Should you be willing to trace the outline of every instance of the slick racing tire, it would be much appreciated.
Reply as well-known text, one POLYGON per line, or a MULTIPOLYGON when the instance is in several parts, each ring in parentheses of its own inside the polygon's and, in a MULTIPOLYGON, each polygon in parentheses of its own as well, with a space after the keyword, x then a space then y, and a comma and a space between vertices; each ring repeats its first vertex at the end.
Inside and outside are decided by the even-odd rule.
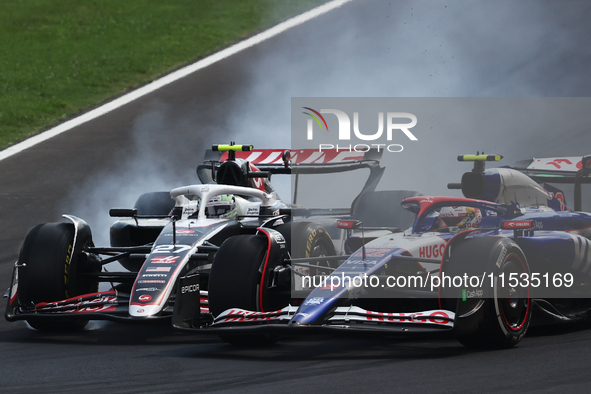
MULTIPOLYGON (((336 253, 333 242, 330 236, 323 227, 315 223, 307 222, 295 222, 291 224, 291 258, 304 258, 330 256, 335 256, 336 253)), ((333 270, 325 270, 319 268, 311 270, 310 275, 329 275, 333 270)), ((330 263, 326 261, 319 260, 316 264, 320 267, 325 266, 325 267, 336 268, 336 263, 330 263)))
POLYGON ((174 207, 175 203, 171 197, 169 192, 151 192, 140 195, 134 206, 138 215, 168 215, 174 207))
MULTIPOLYGON (((19 298, 25 304, 30 306, 42 302, 50 302, 63 300, 82 294, 92 293, 98 291, 98 282, 87 281, 78 277, 80 273, 79 257, 74 254, 74 226, 69 223, 49 223, 38 225, 31 230, 26 237, 19 256, 19 289, 19 298)), ((88 319, 64 317, 56 318, 44 316, 25 320, 34 328, 43 331, 63 331, 80 330, 86 326, 88 319)), ((79 240, 84 244, 93 242, 89 239, 79 240)))
MULTIPOLYGON (((259 235, 238 235, 229 238, 223 242, 216 254, 213 262, 208 285, 210 311, 214 317, 231 308, 238 308, 250 311, 261 311, 260 301, 260 291, 266 291, 266 284, 261 285, 261 272, 267 253, 267 240, 265 236, 259 235)), ((241 346, 248 345, 252 346, 271 345, 277 341, 277 336, 266 334, 242 335, 226 335, 220 335, 222 340, 232 344, 241 346)))
MULTIPOLYGON (((522 340, 530 324, 532 311, 532 304, 529 287, 520 285, 514 287, 510 286, 507 279, 513 274, 518 277, 522 274, 530 275, 530 269, 526 258, 520 247, 510 239, 501 237, 474 237, 453 246, 451 258, 448 262, 448 266, 456 266, 455 274, 461 274, 457 268, 462 267, 461 271, 475 273, 470 271, 469 267, 475 265, 479 259, 485 264, 478 274, 485 274, 485 285, 483 290, 484 298, 479 313, 474 314, 479 319, 473 324, 476 328, 467 333, 457 335, 458 341, 468 348, 487 348, 500 349, 513 347, 522 340), (504 283, 498 278, 502 273, 504 277, 504 283), (491 282, 491 273, 495 279, 491 282)), ((460 318, 457 324, 462 324, 460 318)), ((458 305, 463 301, 458 300, 458 305)))

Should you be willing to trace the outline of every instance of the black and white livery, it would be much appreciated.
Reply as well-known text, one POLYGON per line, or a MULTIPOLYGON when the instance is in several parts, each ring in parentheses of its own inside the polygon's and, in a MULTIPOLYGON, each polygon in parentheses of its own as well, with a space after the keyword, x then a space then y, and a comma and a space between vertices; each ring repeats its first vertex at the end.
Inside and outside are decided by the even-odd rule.
MULTIPOLYGON (((272 174, 305 174, 336 173, 358 169, 369 169, 369 176, 361 191, 362 196, 371 196, 383 171, 379 164, 379 155, 329 151, 320 153, 310 150, 288 151, 273 149, 253 150, 251 145, 215 145, 206 155, 205 162, 196 169, 202 184, 179 187, 169 192, 154 192, 141 195, 133 209, 111 209, 111 216, 120 218, 110 229, 111 247, 94 246, 90 228, 83 219, 64 214, 65 222, 41 224, 33 228, 26 237, 13 271, 11 286, 4 295, 8 298, 5 316, 8 321, 25 320, 33 327, 40 330, 60 330, 81 329, 90 320, 103 319, 128 322, 146 322, 172 318, 180 326, 207 326, 213 322, 209 309, 208 294, 212 273, 227 268, 216 269, 216 261, 232 259, 242 262, 243 257, 258 253, 265 256, 266 267, 239 266, 231 276, 237 280, 228 290, 255 283, 265 295, 263 302, 286 299, 290 292, 289 282, 281 279, 290 272, 266 272, 285 256, 303 258, 336 254, 333 240, 321 223, 330 215, 351 216, 351 209, 333 211, 306 209, 280 199, 270 180, 272 174), (104 266, 118 261, 123 269, 108 273, 104 266), (308 220, 293 221, 291 216, 296 213, 310 216, 308 220), (108 289, 99 291, 100 283, 107 284, 108 289)), ((325 272, 337 262, 327 261, 317 273, 325 272)))

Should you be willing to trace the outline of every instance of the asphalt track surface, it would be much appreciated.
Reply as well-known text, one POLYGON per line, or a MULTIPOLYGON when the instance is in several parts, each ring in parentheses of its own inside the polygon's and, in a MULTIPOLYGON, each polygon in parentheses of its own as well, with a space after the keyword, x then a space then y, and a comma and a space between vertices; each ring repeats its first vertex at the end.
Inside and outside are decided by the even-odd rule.
MULTIPOLYGON (((589 378, 588 365, 591 336, 587 324, 533 329, 519 346, 510 351, 469 352, 453 339, 424 337, 410 339, 318 337, 292 338, 270 348, 235 348, 213 337, 175 331, 167 325, 148 326, 93 322, 89 330, 72 334, 47 334, 28 329, 24 322, 10 323, 0 319, 1 365, 0 392, 71 392, 106 393, 183 392, 351 392, 384 391, 409 392, 588 392, 589 378)), ((125 173, 150 180, 151 166, 128 169, 133 157, 144 148, 156 164, 165 163, 164 178, 173 186, 196 179, 193 172, 205 145, 245 135, 246 131, 229 129, 228 112, 239 106, 242 92, 254 87, 243 65, 257 61, 269 51, 289 45, 304 36, 304 31, 339 24, 345 11, 355 15, 366 13, 366 3, 350 5, 223 61, 110 113, 0 162, 0 289, 9 287, 10 273, 21 243, 28 229, 40 222, 56 221, 73 198, 94 195, 93 185, 105 186, 110 174, 125 173), (177 177, 168 176, 173 169, 177 177)), ((94 198, 75 207, 81 214, 92 211, 94 198)), ((116 182, 136 182, 114 175, 116 182)), ((583 90, 571 95, 589 95, 583 90)))

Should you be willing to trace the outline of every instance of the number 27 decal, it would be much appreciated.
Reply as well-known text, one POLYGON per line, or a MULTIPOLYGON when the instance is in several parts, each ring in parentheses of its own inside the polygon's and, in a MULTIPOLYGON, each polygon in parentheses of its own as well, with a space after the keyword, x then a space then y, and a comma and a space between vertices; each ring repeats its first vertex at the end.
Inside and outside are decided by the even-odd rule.
POLYGON ((152 253, 180 253, 185 252, 191 249, 191 245, 158 245, 153 249, 152 253))

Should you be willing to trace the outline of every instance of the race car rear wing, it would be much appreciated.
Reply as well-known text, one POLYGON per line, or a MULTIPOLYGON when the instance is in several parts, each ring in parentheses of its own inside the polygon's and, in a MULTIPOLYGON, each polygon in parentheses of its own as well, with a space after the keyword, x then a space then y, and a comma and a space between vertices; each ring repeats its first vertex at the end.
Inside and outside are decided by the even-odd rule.
POLYGON ((254 165, 260 172, 269 174, 260 174, 265 177, 274 174, 291 174, 296 175, 296 186, 297 184, 297 176, 301 174, 324 174, 351 171, 363 168, 369 168, 370 174, 362 190, 367 191, 374 191, 384 171, 379 163, 382 155, 382 151, 372 150, 365 152, 355 152, 333 149, 327 149, 320 151, 316 149, 258 149, 225 151, 214 145, 214 149, 206 150, 203 164, 197 166, 197 174, 203 183, 214 183, 214 176, 221 164, 228 160, 242 159, 254 165))
POLYGON ((541 158, 533 158, 529 160, 520 161, 513 165, 506 167, 518 170, 527 175, 539 183, 549 183, 574 184, 574 211, 582 211, 582 195, 581 184, 591 184, 591 155, 586 156, 541 158))
POLYGON ((378 166, 382 155, 382 151, 372 150, 365 152, 354 152, 331 149, 327 149, 320 151, 316 149, 299 149, 295 150, 283 149, 253 149, 249 151, 232 151, 206 150, 204 163, 198 166, 197 171, 203 168, 211 171, 212 161, 218 167, 222 162, 236 158, 243 159, 253 164, 262 171, 268 171, 273 174, 310 173, 325 173, 334 172, 345 171, 357 168, 364 168, 373 164, 378 166))
POLYGON ((580 183, 591 183, 589 176, 591 172, 591 155, 582 157, 564 157, 542 158, 534 158, 527 160, 520 161, 509 167, 520 171, 533 178, 542 182, 566 183, 571 184, 575 183, 577 177, 581 178, 580 183))

